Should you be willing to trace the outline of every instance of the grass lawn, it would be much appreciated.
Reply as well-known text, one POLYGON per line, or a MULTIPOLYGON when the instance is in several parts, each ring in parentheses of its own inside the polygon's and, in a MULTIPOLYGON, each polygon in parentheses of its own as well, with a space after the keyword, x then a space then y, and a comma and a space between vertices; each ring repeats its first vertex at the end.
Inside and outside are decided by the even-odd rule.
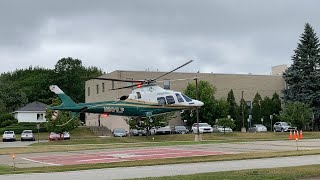
MULTIPOLYGON (((47 142, 36 144, 34 145, 61 145, 84 144, 98 144, 121 143, 141 143, 152 142, 150 143, 159 142, 178 142, 176 141, 185 142, 194 142, 195 136, 194 134, 173 134, 171 135, 161 135, 147 136, 149 137, 144 136, 126 137, 118 138, 120 137, 111 137, 103 138, 91 136, 81 136, 77 135, 70 141, 58 141, 47 143, 47 142)), ((269 140, 288 140, 289 136, 289 133, 275 133, 271 132, 263 133, 246 133, 234 132, 232 133, 228 133, 224 134, 222 133, 218 133, 202 134, 202 138, 205 143, 205 141, 220 142, 248 141, 269 140)), ((320 132, 304 132, 304 139, 320 138, 320 132)), ((71 135, 73 137, 72 132, 71 135)))
POLYGON ((320 165, 307 165, 309 166, 289 167, 281 168, 259 169, 249 170, 233 171, 219 172, 205 173, 190 175, 184 175, 168 177, 150 178, 143 178, 139 180, 147 179, 158 180, 195 180, 200 180, 198 179, 205 180, 219 179, 228 180, 249 180, 247 179, 254 180, 266 179, 275 180, 292 180, 310 177, 315 177, 316 179, 320 179, 320 165))

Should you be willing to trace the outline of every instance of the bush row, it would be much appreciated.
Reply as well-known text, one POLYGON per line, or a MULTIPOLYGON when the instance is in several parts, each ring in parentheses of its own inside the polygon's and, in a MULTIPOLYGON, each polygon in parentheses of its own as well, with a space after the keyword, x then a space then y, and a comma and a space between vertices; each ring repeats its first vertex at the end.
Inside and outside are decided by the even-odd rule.
MULTIPOLYGON (((10 126, 7 126, 9 127, 0 128, 0 134, 3 134, 4 131, 14 131, 16 135, 17 134, 23 133, 21 132, 24 130, 31 130, 35 133, 39 131, 38 130, 36 126, 15 126, 17 127, 13 126, 14 127, 10 126)), ((40 127, 39 132, 47 132, 47 129, 44 127, 40 127)))

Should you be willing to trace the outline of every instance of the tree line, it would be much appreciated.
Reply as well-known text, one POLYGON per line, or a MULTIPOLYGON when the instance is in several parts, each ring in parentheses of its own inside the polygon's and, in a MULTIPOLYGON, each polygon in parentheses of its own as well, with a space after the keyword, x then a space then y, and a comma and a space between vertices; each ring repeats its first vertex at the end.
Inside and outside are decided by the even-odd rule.
MULTIPOLYGON (((271 128, 270 115, 275 115, 275 119, 276 121, 278 116, 281 110, 281 100, 278 94, 276 93, 273 94, 272 98, 266 97, 262 98, 258 92, 256 94, 252 102, 252 108, 250 104, 250 106, 242 99, 237 103, 235 99, 234 94, 232 89, 229 91, 227 99, 222 98, 217 100, 214 95, 216 91, 216 87, 208 82, 206 81, 200 81, 198 87, 198 99, 205 104, 199 110, 199 118, 200 122, 205 122, 211 124, 220 124, 223 120, 225 125, 225 119, 228 118, 232 121, 236 130, 240 130, 242 126, 243 127, 248 127, 248 123, 247 119, 251 116, 250 123, 253 124, 263 124, 271 128), (263 121, 260 119, 263 118, 263 121)), ((182 114, 182 118, 187 121, 187 125, 191 126, 192 124, 197 122, 195 112, 186 111, 182 114)), ((196 100, 196 88, 194 83, 189 83, 184 92, 188 96, 196 100)))
MULTIPOLYGON (((275 121, 285 121, 291 123, 299 129, 315 130, 319 130, 320 126, 320 47, 319 40, 312 26, 308 23, 305 23, 304 31, 301 35, 297 46, 292 57, 292 65, 283 73, 283 77, 286 84, 285 88, 282 92, 284 96, 280 98, 278 94, 275 93, 272 97, 273 98, 267 97, 262 98, 257 91, 252 103, 252 108, 249 108, 244 100, 239 101, 239 105, 235 102, 232 89, 228 94, 228 97, 226 101, 222 99, 218 100, 214 98, 215 87, 207 82, 200 82, 199 89, 199 99, 206 104, 200 110, 200 120, 211 124, 215 123, 216 119, 225 118, 228 114, 233 119, 237 129, 239 130, 241 126, 247 127, 247 119, 250 114, 252 118, 252 123, 261 123, 261 117, 269 128, 272 128, 272 124, 264 121, 271 118, 275 121)), ((194 98, 195 98, 195 85, 190 83, 184 93, 194 98)), ((190 117, 186 114, 184 114, 183 118, 188 119, 189 125, 195 122, 195 117, 190 117)))
POLYGON ((32 102, 37 101, 50 105, 57 96, 49 90, 49 86, 54 84, 57 85, 76 102, 85 102, 85 81, 103 74, 102 70, 94 66, 86 67, 83 65, 81 60, 69 57, 58 60, 53 69, 49 69, 40 67, 31 67, 24 69, 19 69, 12 72, 8 72, 0 74, 0 128, 17 122, 8 116, 8 114, 25 105, 32 102), (12 123, 8 123, 9 119, 12 123))

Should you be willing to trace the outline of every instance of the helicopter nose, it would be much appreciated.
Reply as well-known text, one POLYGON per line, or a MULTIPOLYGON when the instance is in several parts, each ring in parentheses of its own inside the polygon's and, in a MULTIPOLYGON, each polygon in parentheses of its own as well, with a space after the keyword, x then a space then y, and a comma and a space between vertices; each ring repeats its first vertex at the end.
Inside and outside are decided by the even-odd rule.
POLYGON ((195 101, 195 105, 201 107, 199 106, 203 106, 205 104, 203 102, 196 100, 195 101))

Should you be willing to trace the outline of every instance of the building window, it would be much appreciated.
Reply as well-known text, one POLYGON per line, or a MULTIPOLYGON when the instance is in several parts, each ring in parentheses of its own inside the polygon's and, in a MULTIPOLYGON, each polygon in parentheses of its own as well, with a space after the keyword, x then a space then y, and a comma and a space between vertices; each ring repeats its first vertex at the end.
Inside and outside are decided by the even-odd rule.
POLYGON ((105 83, 102 83, 102 92, 105 92, 105 83))
POLYGON ((174 104, 175 102, 174 97, 172 96, 166 96, 167 104, 174 104))
POLYGON ((170 80, 164 80, 164 89, 170 89, 170 80))
POLYGON ((87 90, 88 96, 90 96, 90 88, 89 86, 87 90))
POLYGON ((114 83, 114 81, 112 81, 112 88, 110 89, 114 89, 115 88, 114 83))
POLYGON ((99 85, 96 85, 96 93, 99 94, 99 85))
POLYGON ((37 120, 43 120, 43 114, 37 114, 37 120))
POLYGON ((165 98, 163 97, 158 97, 157 100, 159 105, 165 105, 166 103, 165 98))

